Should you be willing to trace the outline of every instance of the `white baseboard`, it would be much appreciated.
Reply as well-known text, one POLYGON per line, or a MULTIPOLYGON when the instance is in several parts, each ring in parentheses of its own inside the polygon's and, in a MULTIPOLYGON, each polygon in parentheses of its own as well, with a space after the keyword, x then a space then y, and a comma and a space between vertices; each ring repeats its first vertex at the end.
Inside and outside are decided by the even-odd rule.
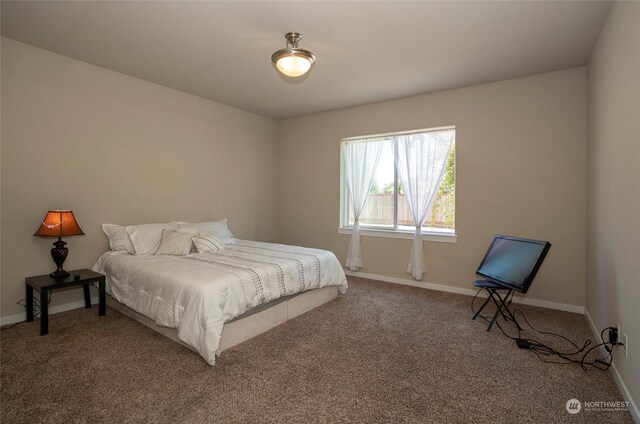
MULTIPOLYGON (((50 315, 74 309, 81 308, 85 306, 84 300, 80 300, 60 305, 57 305, 49 308, 48 314, 50 315)), ((26 308, 25 312, 13 315, 2 317, 0 317, 0 325, 4 326, 5 325, 26 321, 26 308)), ((98 303, 98 297, 94 297, 96 298, 91 298, 92 305, 98 303)))
MULTIPOLYGON (((635 423, 640 424, 640 410, 632 398, 625 383, 616 366, 614 361, 610 368, 615 382, 623 396, 625 401, 629 402, 629 410, 633 418, 635 423)), ((587 309, 585 309, 585 315, 593 333, 597 341, 602 342, 600 339, 600 334, 587 309)), ((602 350, 604 354, 609 354, 603 348, 602 350)))
MULTIPOLYGON (((443 284, 437 284, 426 282, 399 278, 373 274, 364 273, 357 271, 344 270, 346 275, 370 279, 397 284, 405 285, 422 288, 453 293, 471 296, 475 295, 478 290, 464 288, 454 287, 443 284)), ((516 303, 547 308, 576 313, 584 314, 584 306, 560 303, 525 297, 515 296, 512 301, 516 303)), ((487 297, 480 293, 478 297, 487 297)))

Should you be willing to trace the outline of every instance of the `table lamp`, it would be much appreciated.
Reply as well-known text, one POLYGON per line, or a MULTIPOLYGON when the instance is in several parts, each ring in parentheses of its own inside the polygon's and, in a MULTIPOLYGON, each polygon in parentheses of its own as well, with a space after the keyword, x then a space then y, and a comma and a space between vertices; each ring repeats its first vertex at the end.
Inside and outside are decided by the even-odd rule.
POLYGON ((64 270, 62 266, 68 254, 68 250, 65 246, 66 242, 62 241, 62 237, 74 236, 79 235, 84 235, 84 233, 78 224, 71 210, 49 210, 42 223, 34 235, 41 237, 58 237, 57 241, 52 244, 55 246, 51 250, 51 255, 58 269, 49 275, 54 278, 63 278, 71 274, 64 270))

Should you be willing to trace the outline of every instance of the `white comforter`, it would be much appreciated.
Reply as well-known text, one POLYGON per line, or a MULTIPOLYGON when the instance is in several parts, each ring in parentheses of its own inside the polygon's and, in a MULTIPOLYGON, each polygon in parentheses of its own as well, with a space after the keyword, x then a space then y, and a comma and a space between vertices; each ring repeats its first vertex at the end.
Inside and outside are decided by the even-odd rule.
POLYGON ((177 329, 179 339, 195 348, 209 364, 214 365, 224 323, 244 313, 251 308, 280 297, 327 286, 339 286, 339 290, 344 293, 347 287, 346 277, 340 264, 334 254, 328 251, 284 245, 239 240, 221 251, 177 257, 173 256, 137 256, 115 252, 108 252, 101 256, 93 266, 93 270, 106 274, 106 291, 118 301, 153 320, 159 325, 177 329))

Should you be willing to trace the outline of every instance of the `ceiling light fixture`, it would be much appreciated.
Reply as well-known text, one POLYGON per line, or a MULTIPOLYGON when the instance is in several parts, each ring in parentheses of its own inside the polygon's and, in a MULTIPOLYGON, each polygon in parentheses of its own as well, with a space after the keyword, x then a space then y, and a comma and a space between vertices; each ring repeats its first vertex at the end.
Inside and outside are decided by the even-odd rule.
POLYGON ((315 62, 315 55, 310 51, 298 48, 298 42, 302 39, 301 34, 294 32, 290 32, 285 35, 287 42, 286 48, 276 51, 272 56, 272 61, 280 72, 285 75, 291 77, 298 77, 305 74, 315 62))

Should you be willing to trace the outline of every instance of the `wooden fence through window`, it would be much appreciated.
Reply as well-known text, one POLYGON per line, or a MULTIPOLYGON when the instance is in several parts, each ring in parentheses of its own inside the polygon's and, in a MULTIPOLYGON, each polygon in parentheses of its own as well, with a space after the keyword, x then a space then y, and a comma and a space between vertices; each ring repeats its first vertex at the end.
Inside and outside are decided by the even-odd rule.
MULTIPOLYGON (((384 225, 393 225, 394 208, 393 203, 394 194, 369 194, 360 220, 361 224, 384 225)), ((439 196, 434 203, 430 215, 424 225, 426 227, 453 229, 454 202, 452 197, 443 196, 439 196)), ((402 194, 398 196, 398 226, 415 226, 405 195, 402 194)))

